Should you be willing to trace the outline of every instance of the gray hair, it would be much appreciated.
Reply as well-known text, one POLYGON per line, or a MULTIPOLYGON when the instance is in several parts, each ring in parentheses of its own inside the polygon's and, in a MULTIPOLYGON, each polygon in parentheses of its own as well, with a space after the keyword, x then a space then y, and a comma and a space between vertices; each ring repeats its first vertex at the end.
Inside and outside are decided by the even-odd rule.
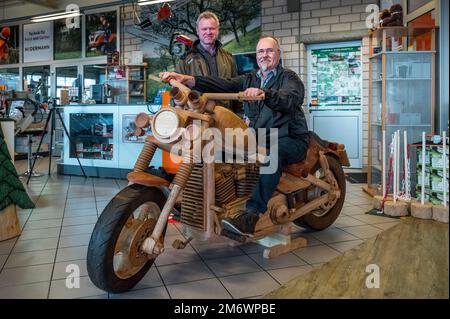
POLYGON ((218 18, 217 15, 210 11, 203 11, 198 17, 196 23, 197 27, 197 29, 200 21, 200 20, 205 19, 213 19, 216 23, 218 28, 220 25, 220 23, 218 18))
POLYGON ((274 40, 274 41, 276 44, 278 49, 280 49, 280 43, 278 39, 273 36, 269 35, 263 35, 265 34, 261 35, 258 41, 258 42, 263 39, 269 38, 273 40, 274 40))

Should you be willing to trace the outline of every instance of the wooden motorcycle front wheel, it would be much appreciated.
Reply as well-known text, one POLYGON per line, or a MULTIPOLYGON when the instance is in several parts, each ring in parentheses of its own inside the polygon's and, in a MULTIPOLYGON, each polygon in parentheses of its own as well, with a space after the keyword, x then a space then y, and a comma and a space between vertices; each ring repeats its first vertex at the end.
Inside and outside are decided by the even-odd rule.
MULTIPOLYGON (((142 279, 156 259, 149 259, 139 249, 142 241, 152 231, 160 212, 165 204, 166 199, 162 192, 157 188, 133 184, 121 190, 107 205, 100 216, 95 226, 89 243, 87 257, 87 268, 90 279, 97 287, 107 292, 116 293, 124 292, 132 288, 142 279), (134 216, 137 212, 141 214, 146 208, 149 213, 142 218, 134 216), (120 262, 116 262, 118 254, 120 262)), ((160 239, 164 240, 165 229, 160 239)))
MULTIPOLYGON (((321 215, 316 214, 313 212, 303 216, 293 222, 297 225, 309 229, 318 230, 322 230, 330 226, 336 220, 340 213, 345 200, 346 188, 346 184, 344 172, 341 165, 337 159, 331 156, 327 155, 326 157, 329 165, 329 167, 335 178, 339 187, 340 191, 340 198, 336 202, 333 207, 328 210, 325 214, 321 215)), ((313 175, 321 169, 319 162, 312 173, 313 175)))

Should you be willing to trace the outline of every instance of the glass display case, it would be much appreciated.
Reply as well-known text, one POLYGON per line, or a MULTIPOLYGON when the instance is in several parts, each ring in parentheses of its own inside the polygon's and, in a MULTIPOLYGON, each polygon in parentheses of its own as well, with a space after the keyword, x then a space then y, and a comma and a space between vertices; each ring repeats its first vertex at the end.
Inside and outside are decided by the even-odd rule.
POLYGON ((69 116, 70 135, 73 142, 69 148, 69 158, 75 158, 77 153, 79 158, 103 160, 113 160, 113 113, 97 113, 93 114, 79 113, 74 113, 69 116))
MULTIPOLYGON (((134 120, 137 113, 144 112, 149 113, 149 110, 153 112, 159 109, 160 105, 135 105, 113 104, 104 104, 100 105, 64 105, 64 121, 68 129, 72 143, 64 134, 64 143, 63 160, 59 165, 58 171, 63 174, 81 174, 75 154, 77 154, 84 169, 89 176, 125 178, 127 173, 132 169, 143 146, 146 136, 151 135, 151 130, 147 128, 145 136, 139 137, 134 136, 134 120)), ((158 148, 150 164, 155 167, 162 167, 162 154, 158 148)))
MULTIPOLYGON (((377 52, 370 57, 369 74, 369 142, 368 183, 365 190, 373 195, 382 194, 383 173, 387 182, 388 180, 390 145, 394 132, 400 131, 401 141, 400 163, 403 163, 404 157, 403 145, 404 141, 404 132, 407 131, 407 144, 420 142, 423 130, 427 134, 434 134, 435 85, 434 81, 435 51, 392 51, 392 46, 381 45, 381 51, 371 50, 371 52, 377 52), (386 138, 385 150, 382 146, 382 136, 384 130, 386 138), (383 153, 385 157, 386 166, 383 170, 383 153)), ((411 29, 403 28, 404 33, 399 33, 398 27, 392 35, 396 37, 406 37, 412 33, 411 29)), ((395 38, 388 42, 389 34, 383 34, 384 43, 396 43, 395 38)), ((405 166, 400 164, 400 177, 404 176, 405 166)), ((414 171, 410 167, 411 179, 414 179, 414 171)), ((406 46, 406 39, 397 41, 406 46)))

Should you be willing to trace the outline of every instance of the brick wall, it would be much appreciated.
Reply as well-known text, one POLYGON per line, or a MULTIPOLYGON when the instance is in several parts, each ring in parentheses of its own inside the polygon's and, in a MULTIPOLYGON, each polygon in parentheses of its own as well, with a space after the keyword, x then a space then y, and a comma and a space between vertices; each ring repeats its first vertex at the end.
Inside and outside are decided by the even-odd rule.
MULTIPOLYGON (((127 64, 127 61, 130 56, 132 51, 141 50, 142 39, 138 38, 122 29, 123 36, 121 38, 122 43, 121 44, 121 53, 123 57, 123 63, 127 64)), ((132 6, 128 5, 123 8, 121 12, 121 18, 123 22, 121 23, 121 27, 125 28, 125 29, 129 26, 134 24, 134 16, 132 6)))
MULTIPOLYGON (((378 4, 379 1, 371 0, 300 0, 300 11, 289 13, 287 9, 287 0, 262 0, 262 33, 275 36, 280 40, 284 55, 285 67, 292 69, 300 76, 306 87, 307 83, 307 56, 306 45, 310 43, 321 43, 336 42, 344 40, 357 39, 362 40, 363 86, 363 166, 367 166, 368 160, 368 98, 369 70, 367 29, 365 25, 366 14, 365 9, 368 4, 378 4)), ((307 101, 305 97, 305 107, 307 101)))

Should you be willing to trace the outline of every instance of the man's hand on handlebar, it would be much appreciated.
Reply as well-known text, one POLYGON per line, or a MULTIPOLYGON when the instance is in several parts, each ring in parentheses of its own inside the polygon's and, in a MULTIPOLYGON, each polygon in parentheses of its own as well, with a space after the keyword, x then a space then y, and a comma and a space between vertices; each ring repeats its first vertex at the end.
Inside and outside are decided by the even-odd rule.
POLYGON ((264 96, 265 92, 262 90, 258 88, 247 88, 243 93, 244 96, 249 97, 253 97, 264 96))
POLYGON ((195 79, 193 76, 181 74, 173 72, 161 72, 159 75, 162 81, 166 83, 169 83, 172 79, 177 81, 189 87, 194 87, 195 85, 195 79))

